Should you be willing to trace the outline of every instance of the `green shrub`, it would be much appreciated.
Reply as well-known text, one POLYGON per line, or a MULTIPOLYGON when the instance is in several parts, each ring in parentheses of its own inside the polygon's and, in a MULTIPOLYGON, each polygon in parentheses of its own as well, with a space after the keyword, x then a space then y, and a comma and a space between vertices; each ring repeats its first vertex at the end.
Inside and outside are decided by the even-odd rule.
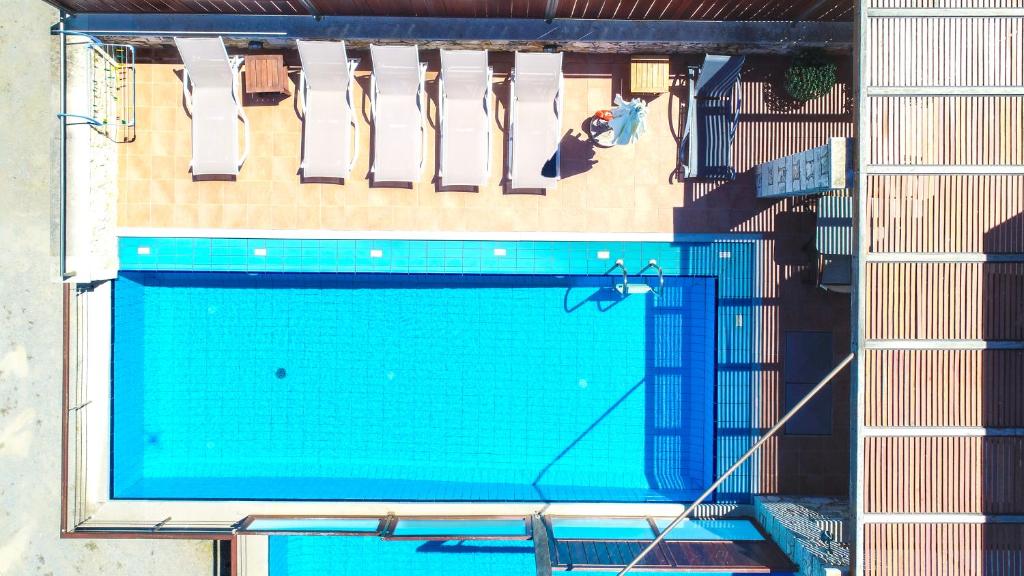
POLYGON ((837 66, 822 50, 806 50, 796 56, 785 74, 785 84, 786 90, 791 97, 798 101, 805 102, 827 94, 837 82, 837 66))

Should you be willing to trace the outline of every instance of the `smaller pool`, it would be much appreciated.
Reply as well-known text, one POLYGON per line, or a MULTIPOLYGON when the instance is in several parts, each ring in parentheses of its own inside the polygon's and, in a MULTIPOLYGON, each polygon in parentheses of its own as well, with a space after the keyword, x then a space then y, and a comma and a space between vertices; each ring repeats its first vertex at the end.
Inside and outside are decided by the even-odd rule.
MULTIPOLYGON (((471 576, 532 576, 537 573, 534 542, 529 540, 463 540, 441 541, 407 540, 384 540, 375 536, 270 536, 269 541, 269 576, 340 576, 373 574, 379 576, 471 576)), ((757 528, 748 520, 697 520, 684 523, 670 536, 670 540, 728 541, 733 534, 740 540, 765 540, 757 528)), ((643 519, 562 519, 555 519, 554 532, 564 538, 628 538, 627 534, 638 535, 629 524, 635 521, 647 523, 643 519)), ((729 572, 685 572, 690 576, 730 576, 729 572)), ((637 576, 664 575, 665 571, 654 572, 636 571, 637 576)), ((789 576, 790 572, 770 572, 776 576, 789 576)))

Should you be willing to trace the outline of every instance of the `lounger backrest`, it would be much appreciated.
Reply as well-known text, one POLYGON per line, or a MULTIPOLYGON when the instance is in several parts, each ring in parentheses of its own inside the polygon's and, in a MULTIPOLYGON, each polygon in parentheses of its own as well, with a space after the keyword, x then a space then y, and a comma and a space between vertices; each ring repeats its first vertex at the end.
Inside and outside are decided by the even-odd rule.
POLYGON ((376 89, 380 94, 390 94, 403 95, 414 94, 419 90, 420 79, 418 51, 417 46, 379 46, 371 45, 371 57, 376 89))
POLYGON ((525 53, 515 52, 515 91, 517 99, 526 102, 552 101, 558 92, 560 85, 562 62, 562 53, 525 53))
POLYGON ((746 56, 731 56, 713 55, 707 54, 705 58, 695 89, 698 98, 718 98, 730 96, 734 85, 738 80, 746 56))
POLYGON ((488 56, 486 51, 460 50, 441 50, 441 72, 444 84, 445 97, 463 100, 474 100, 483 98, 488 88, 488 56))
POLYGON ((224 44, 220 37, 214 38, 174 38, 175 43, 187 70, 191 81, 196 87, 201 89, 223 87, 231 88, 233 84, 233 73, 224 44))
POLYGON ((347 91, 350 80, 347 54, 344 42, 319 41, 308 41, 298 40, 297 45, 304 75, 309 86, 315 90, 338 91, 347 91))

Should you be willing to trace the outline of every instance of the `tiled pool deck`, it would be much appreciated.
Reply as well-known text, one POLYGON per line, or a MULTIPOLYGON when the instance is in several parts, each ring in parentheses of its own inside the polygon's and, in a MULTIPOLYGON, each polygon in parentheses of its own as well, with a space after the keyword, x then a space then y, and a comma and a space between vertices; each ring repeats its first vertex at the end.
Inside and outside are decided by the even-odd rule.
MULTIPOLYGON (((753 229, 761 218, 770 217, 773 205, 754 200, 752 167, 759 163, 825 143, 826 137, 852 135, 852 116, 848 108, 849 84, 840 83, 830 95, 797 109, 779 101, 777 88, 787 61, 779 58, 749 57, 741 85, 743 106, 735 143, 735 161, 740 177, 732 183, 674 182, 681 103, 686 101, 686 66, 700 64, 700 55, 673 55, 670 69, 674 84, 670 92, 649 100, 647 133, 634 145, 605 149, 592 148, 580 130, 583 122, 597 110, 609 108, 616 93, 628 93, 628 55, 566 53, 561 182, 545 195, 510 193, 502 186, 506 154, 506 109, 512 53, 490 53, 495 75, 492 132, 492 177, 478 192, 440 191, 435 184, 437 51, 423 50, 420 57, 428 64, 427 159, 421 182, 410 188, 371 186, 369 179, 371 125, 368 97, 370 55, 352 50, 349 57, 360 57, 354 100, 360 128, 359 158, 352 176, 343 185, 302 183, 298 175, 302 124, 289 97, 274 106, 245 106, 252 130, 250 155, 235 182, 193 181, 189 172, 191 123, 182 106, 180 70, 175 52, 139 53, 140 61, 158 57, 162 63, 138 65, 136 140, 119 146, 119 225, 129 227, 175 227, 330 230, 365 230, 635 232, 723 232, 735 228, 753 229)), ((285 62, 297 66, 297 55, 290 51, 285 62)))

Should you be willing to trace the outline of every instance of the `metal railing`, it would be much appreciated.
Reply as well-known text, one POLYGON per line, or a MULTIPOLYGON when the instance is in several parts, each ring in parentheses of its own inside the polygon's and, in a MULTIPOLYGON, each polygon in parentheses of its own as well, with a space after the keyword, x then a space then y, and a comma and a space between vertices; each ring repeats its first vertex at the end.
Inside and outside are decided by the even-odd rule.
POLYGON ((662 295, 664 288, 664 275, 662 267, 658 264, 656 259, 650 259, 645 267, 640 272, 641 276, 648 268, 652 268, 657 272, 659 284, 656 290, 652 287, 654 294, 658 296, 662 295))
POLYGON ((854 353, 850 353, 795 405, 719 478, 664 529, 628 564, 617 575, 624 576, 639 564, 643 558, 662 542, 669 533, 685 519, 728 478, 735 472, 752 456, 759 450, 764 443, 778 432, 786 423, 823 388, 833 380, 836 375, 852 362, 855 357, 854 353))

